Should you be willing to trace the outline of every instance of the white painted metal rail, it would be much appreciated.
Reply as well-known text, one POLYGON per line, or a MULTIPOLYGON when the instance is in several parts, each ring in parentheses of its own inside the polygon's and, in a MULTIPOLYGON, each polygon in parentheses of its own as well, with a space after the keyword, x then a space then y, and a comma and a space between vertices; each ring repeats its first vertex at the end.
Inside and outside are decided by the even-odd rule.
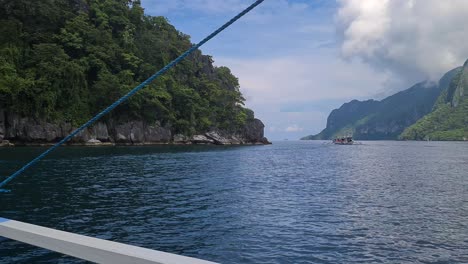
POLYGON ((0 218, 0 236, 15 240, 71 256, 96 263, 111 264, 184 264, 188 263, 192 264, 212 264, 213 262, 162 252, 105 240, 85 236, 43 227, 3 218, 0 218))

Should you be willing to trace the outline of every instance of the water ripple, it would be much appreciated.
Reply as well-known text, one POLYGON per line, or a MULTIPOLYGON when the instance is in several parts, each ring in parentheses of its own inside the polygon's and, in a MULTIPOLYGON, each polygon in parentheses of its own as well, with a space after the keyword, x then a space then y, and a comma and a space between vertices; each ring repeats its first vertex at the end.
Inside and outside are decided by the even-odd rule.
MULTIPOLYGON (((83 148, 63 148, 12 184, 13 193, 1 195, 0 211, 1 216, 40 225, 159 250, 227 263, 468 263, 468 145, 459 143, 421 142, 369 142, 355 146, 337 146, 314 142, 279 142, 271 146, 235 147, 185 146, 83 148)), ((81 263, 81 261, 9 240, 0 238, 0 263, 81 263)), ((0 175, 6 175, 41 151, 40 147, 39 148, 0 149, 0 175)))

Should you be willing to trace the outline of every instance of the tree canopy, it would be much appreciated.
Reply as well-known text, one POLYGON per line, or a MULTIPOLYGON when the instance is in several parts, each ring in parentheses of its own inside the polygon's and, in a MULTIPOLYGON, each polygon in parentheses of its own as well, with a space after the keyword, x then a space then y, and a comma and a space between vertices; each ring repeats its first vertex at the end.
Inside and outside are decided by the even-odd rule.
MULTIPOLYGON (((186 50, 191 47, 190 37, 174 28, 165 18, 145 15, 140 1, 120 0, 0 0, 0 108, 26 116, 31 116, 55 122, 70 122, 77 126, 116 100, 186 50)), ((238 80, 227 67, 214 67, 212 58, 198 51, 112 112, 110 117, 119 120, 141 119, 149 122, 158 121, 173 128, 174 132, 191 134, 214 127, 227 130, 236 130, 253 117, 253 112, 243 107, 244 99, 240 93, 238 80)))

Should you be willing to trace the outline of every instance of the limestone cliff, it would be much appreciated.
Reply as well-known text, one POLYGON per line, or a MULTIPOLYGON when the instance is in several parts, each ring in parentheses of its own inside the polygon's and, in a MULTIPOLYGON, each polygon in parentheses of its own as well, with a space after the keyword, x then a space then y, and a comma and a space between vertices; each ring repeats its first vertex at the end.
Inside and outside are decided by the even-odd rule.
MULTIPOLYGON (((264 124, 258 119, 254 119, 247 122, 243 128, 235 132, 228 132, 213 128, 201 134, 191 135, 174 134, 169 126, 161 126, 160 122, 149 123, 142 121, 137 121, 119 122, 112 120, 105 122, 98 122, 75 137, 71 140, 70 144, 96 145, 107 144, 139 145, 152 144, 164 144, 168 143, 183 144, 215 144, 219 145, 240 144, 269 144, 268 140, 264 137, 264 124)), ((68 123, 52 123, 28 117, 23 117, 0 110, 0 142, 3 141, 3 145, 9 145, 12 143, 18 145, 33 145, 50 144, 58 141, 72 132, 74 128, 68 123)))

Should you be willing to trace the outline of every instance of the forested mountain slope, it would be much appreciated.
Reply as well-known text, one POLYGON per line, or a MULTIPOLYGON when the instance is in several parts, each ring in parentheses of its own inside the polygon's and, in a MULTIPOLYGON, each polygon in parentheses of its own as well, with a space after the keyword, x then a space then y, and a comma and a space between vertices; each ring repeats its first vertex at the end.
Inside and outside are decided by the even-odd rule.
POLYGON ((460 69, 451 81, 449 86, 444 89, 437 100, 432 112, 430 113, 408 128, 402 134, 400 139, 421 140, 468 140, 468 60, 461 70, 460 69))

